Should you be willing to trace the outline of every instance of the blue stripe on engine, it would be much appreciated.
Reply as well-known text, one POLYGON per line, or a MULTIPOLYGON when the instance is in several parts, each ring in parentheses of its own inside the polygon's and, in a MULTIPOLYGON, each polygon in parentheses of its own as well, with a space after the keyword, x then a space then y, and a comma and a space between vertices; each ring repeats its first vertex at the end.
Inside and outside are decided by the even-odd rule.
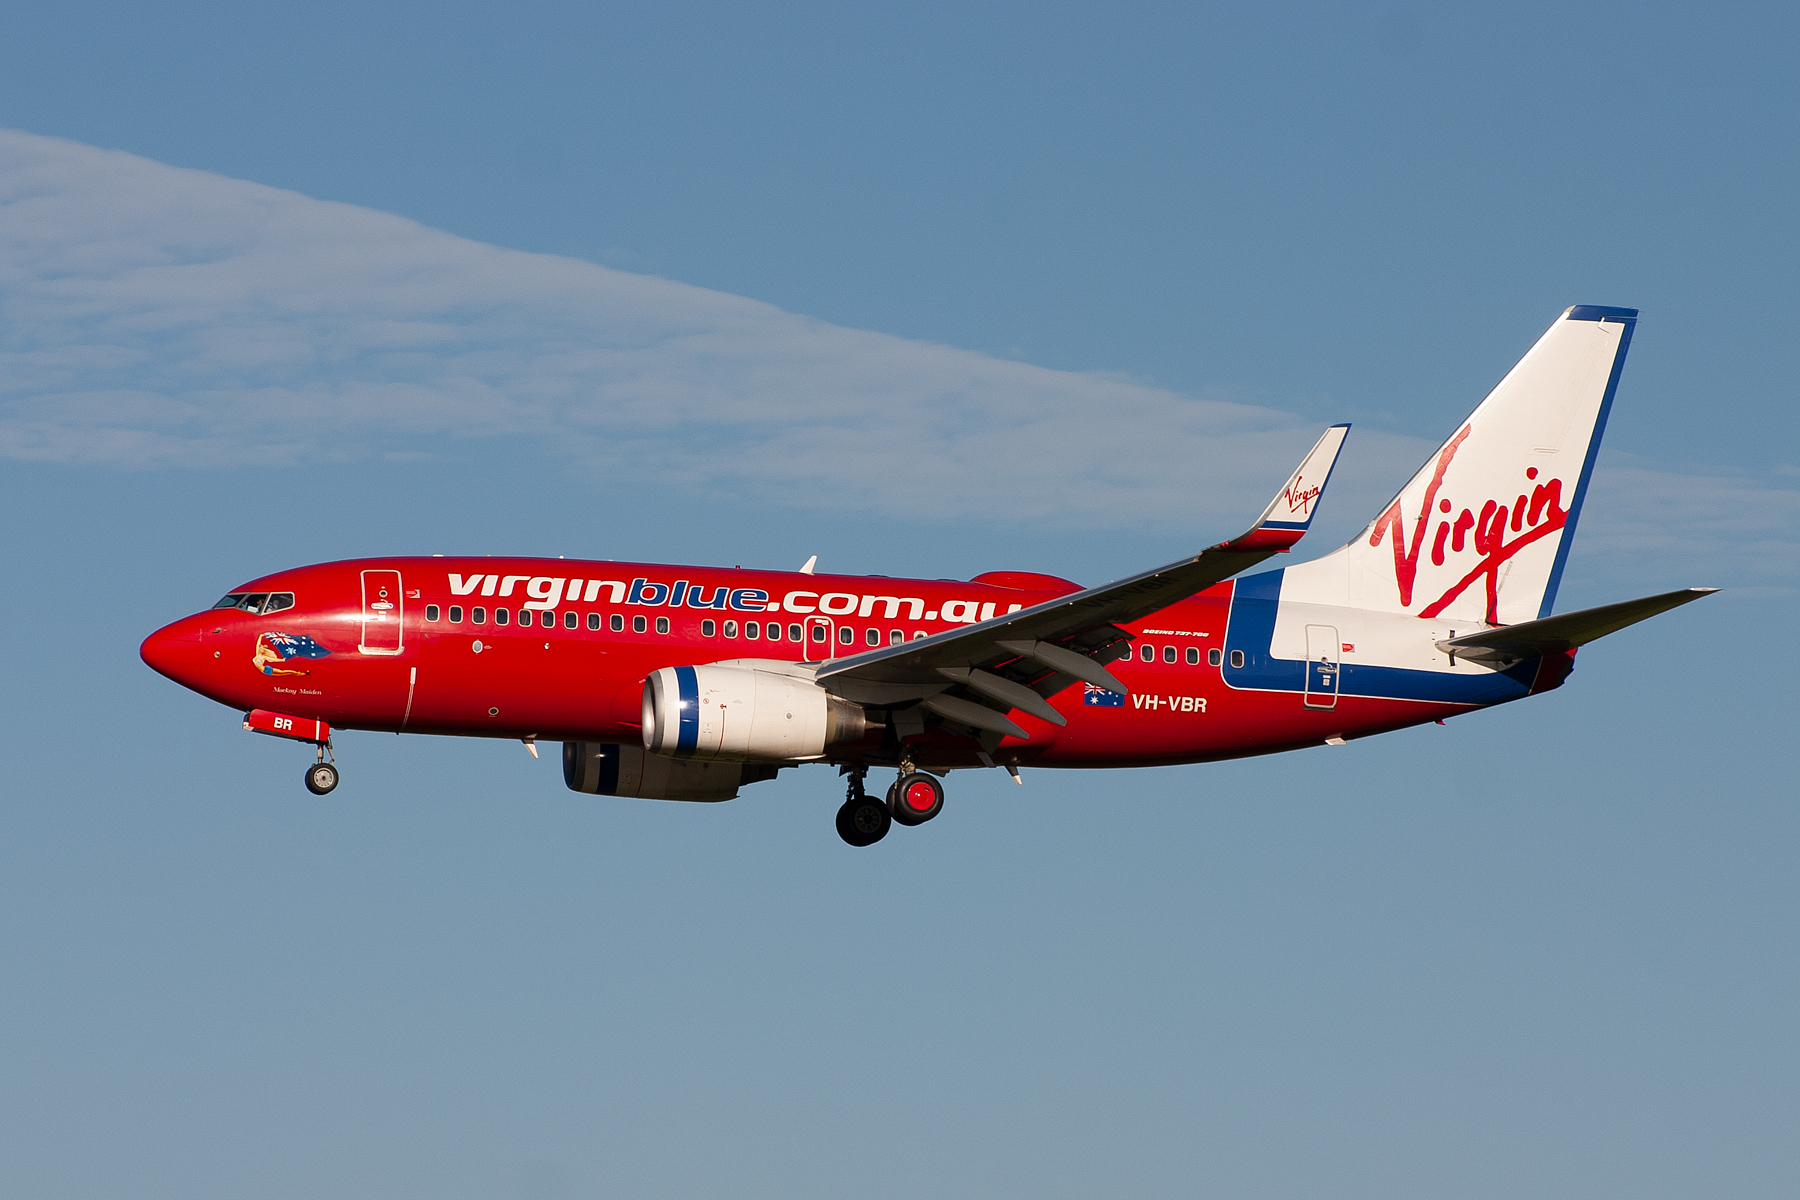
POLYGON ((679 704, 679 725, 677 745, 677 752, 693 751, 697 744, 699 725, 697 677, 692 666, 674 667, 678 686, 679 704))

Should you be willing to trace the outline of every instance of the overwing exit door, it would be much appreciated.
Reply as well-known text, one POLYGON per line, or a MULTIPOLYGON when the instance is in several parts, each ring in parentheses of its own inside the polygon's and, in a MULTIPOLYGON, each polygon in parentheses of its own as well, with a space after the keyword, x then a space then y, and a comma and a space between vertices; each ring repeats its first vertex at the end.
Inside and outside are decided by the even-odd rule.
POLYGON ((807 617, 805 625, 806 643, 804 650, 805 661, 824 661, 834 656, 834 624, 829 618, 817 616, 807 617))
POLYGON ((362 634, 358 649, 364 654, 381 655, 398 655, 402 652, 403 598, 400 572, 393 570, 365 570, 361 572, 362 588, 362 634))
POLYGON ((1305 707, 1320 709, 1334 709, 1338 693, 1340 669, 1338 632, 1335 627, 1309 624, 1306 628, 1307 656, 1304 699, 1305 707))

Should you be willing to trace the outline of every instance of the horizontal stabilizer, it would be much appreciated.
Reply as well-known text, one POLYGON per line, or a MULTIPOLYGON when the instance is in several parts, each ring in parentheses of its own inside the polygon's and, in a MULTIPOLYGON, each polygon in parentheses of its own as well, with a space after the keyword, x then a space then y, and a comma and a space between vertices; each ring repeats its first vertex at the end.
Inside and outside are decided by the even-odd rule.
POLYGON ((1641 621, 1716 592, 1717 588, 1691 588, 1554 616, 1438 641, 1435 645, 1447 654, 1484 662, 1497 659, 1519 660, 1565 652, 1641 621))

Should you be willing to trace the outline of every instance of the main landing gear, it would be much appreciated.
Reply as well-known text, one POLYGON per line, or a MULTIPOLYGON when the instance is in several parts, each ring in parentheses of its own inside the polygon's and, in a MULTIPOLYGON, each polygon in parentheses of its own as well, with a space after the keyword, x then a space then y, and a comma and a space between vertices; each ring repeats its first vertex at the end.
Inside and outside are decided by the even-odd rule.
POLYGON ((867 768, 858 768, 851 772, 845 804, 837 811, 836 828, 843 841, 852 846, 862 847, 871 845, 885 837, 891 827, 892 819, 888 806, 865 791, 862 783, 867 768))
POLYGON ((850 770, 847 799, 837 813, 836 822, 839 835, 848 844, 859 847, 871 845, 885 837, 894 822, 907 826, 922 825, 942 812, 945 794, 941 781, 917 769, 909 759, 900 763, 900 773, 883 800, 877 800, 864 790, 865 766, 850 770))
POLYGON ((906 826, 917 826, 929 821, 941 812, 945 795, 941 782, 930 774, 915 772, 901 774, 891 787, 888 794, 889 804, 894 820, 906 826))
POLYGON ((317 743, 318 751, 318 761, 307 768, 304 778, 306 788, 314 795, 323 796, 335 789, 339 781, 339 774, 333 762, 327 761, 328 743, 317 743))

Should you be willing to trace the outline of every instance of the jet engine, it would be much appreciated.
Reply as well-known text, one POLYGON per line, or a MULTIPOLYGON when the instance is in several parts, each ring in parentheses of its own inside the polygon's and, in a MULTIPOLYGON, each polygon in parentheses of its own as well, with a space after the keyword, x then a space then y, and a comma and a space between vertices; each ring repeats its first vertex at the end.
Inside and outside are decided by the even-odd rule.
POLYGON ((652 753, 683 759, 716 759, 753 761, 817 759, 825 754, 827 747, 859 742, 874 725, 859 705, 832 695, 808 678, 753 667, 714 665, 662 668, 647 677, 642 702, 643 744, 652 753))
POLYGON ((564 742, 563 747, 564 780, 569 788, 582 793, 663 800, 714 802, 733 799, 741 786, 775 777, 777 767, 724 762, 682 761, 651 754, 636 746, 596 743, 564 742))

